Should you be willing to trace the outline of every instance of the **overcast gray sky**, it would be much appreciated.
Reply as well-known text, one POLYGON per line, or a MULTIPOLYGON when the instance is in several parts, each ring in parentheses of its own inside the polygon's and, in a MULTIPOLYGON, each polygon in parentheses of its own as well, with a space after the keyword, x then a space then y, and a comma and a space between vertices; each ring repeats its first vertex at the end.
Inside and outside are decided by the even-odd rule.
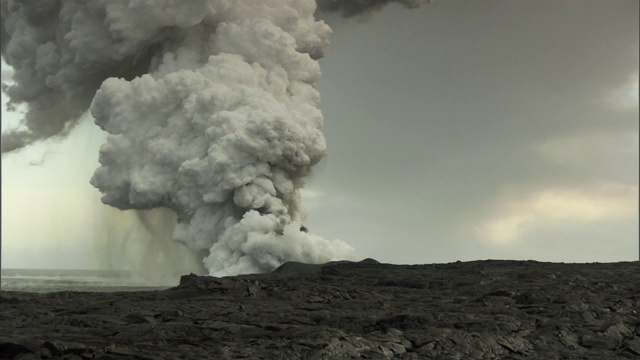
MULTIPOLYGON (((309 230, 330 239, 340 238, 356 248, 357 258, 371 257, 391 263, 426 263, 481 259, 527 259, 572 262, 637 260, 638 256, 638 1, 446 1, 437 1, 414 11, 391 5, 364 23, 330 14, 323 17, 334 30, 330 50, 320 62, 323 74, 319 84, 329 155, 316 169, 305 192, 309 230)), ((3 268, 96 267, 96 252, 101 251, 96 233, 105 228, 98 192, 87 183, 97 164, 97 150, 105 135, 87 118, 67 139, 59 143, 48 141, 20 153, 3 156, 2 193, 3 268)), ((16 117, 3 109, 3 128, 16 117)))
POLYGON ((638 258, 638 1, 437 1, 416 11, 389 6, 366 24, 326 18, 335 31, 328 56, 321 60, 323 75, 319 84, 330 155, 313 183, 332 199, 332 205, 312 210, 311 227, 330 237, 336 235, 352 243, 363 254, 394 262, 431 262, 484 258, 509 258, 563 261, 608 261, 638 258))

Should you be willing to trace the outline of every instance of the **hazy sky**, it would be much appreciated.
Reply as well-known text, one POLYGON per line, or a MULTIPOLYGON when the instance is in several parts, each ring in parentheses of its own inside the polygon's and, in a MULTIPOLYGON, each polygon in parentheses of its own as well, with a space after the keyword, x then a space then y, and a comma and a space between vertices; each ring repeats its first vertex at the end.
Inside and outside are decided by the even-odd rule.
MULTIPOLYGON (((323 74, 319 84, 329 155, 316 169, 305 192, 309 230, 327 238, 340 238, 355 247, 358 258, 372 257, 386 263, 426 263, 481 259, 526 259, 573 262, 638 260, 638 90, 639 34, 638 1, 464 1, 442 0, 413 11, 390 5, 366 22, 323 16, 334 32, 327 56, 320 60, 323 74)), ((88 268, 98 266, 96 254, 105 248, 97 241, 108 224, 98 193, 88 182, 97 165, 97 151, 105 136, 88 118, 62 142, 50 141, 2 158, 2 266, 6 268, 88 268)), ((15 121, 16 115, 3 111, 3 129, 15 121)))

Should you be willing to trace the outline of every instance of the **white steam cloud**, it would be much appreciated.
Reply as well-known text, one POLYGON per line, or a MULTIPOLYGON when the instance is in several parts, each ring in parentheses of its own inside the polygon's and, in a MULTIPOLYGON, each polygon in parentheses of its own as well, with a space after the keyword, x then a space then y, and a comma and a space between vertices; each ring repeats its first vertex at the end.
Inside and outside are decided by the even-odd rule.
MULTIPOLYGON (((324 55, 332 31, 325 23, 314 19, 315 0, 141 0, 33 1, 15 0, 0 2, 2 56, 15 70, 13 86, 2 85, 10 99, 9 107, 25 102, 29 106, 20 128, 2 133, 2 153, 10 152, 46 138, 66 135, 88 108, 95 119, 95 123, 110 135, 100 151, 100 165, 90 182, 104 194, 102 202, 120 209, 168 208, 178 214, 173 239, 206 256, 203 261, 210 274, 221 275, 268 271, 289 260, 315 263, 351 257, 354 249, 340 240, 331 241, 306 232, 299 191, 312 167, 326 155, 326 142, 322 132, 323 117, 317 106, 320 98, 315 86, 321 72, 316 60, 324 55)), ((322 8, 349 16, 380 5, 381 1, 359 2, 356 8, 343 1, 321 1, 322 8)), ((426 1, 401 1, 410 8, 426 1)))

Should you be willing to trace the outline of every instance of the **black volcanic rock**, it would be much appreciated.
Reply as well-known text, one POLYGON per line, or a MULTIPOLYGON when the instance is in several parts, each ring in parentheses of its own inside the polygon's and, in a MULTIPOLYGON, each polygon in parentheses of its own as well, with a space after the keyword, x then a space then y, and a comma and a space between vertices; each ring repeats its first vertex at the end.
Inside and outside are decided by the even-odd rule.
MULTIPOLYGON (((323 268, 329 268, 336 265, 343 264, 354 264, 355 262, 343 260, 341 261, 334 261, 322 264, 310 264, 298 262, 290 261, 283 264, 279 267, 274 270, 273 269, 273 273, 290 274, 319 274, 323 273, 323 268)), ((379 264, 379 262, 373 259, 368 258, 358 262, 363 265, 370 264, 379 264)))
POLYGON ((182 277, 178 287, 159 291, 99 293, 63 292, 43 294, 0 291, 0 358, 51 359, 338 359, 591 359, 640 358, 640 262, 577 264, 544 263, 532 261, 481 261, 426 265, 389 265, 368 259, 358 263, 342 261, 318 265, 287 262, 272 273, 219 278, 188 275, 182 277))

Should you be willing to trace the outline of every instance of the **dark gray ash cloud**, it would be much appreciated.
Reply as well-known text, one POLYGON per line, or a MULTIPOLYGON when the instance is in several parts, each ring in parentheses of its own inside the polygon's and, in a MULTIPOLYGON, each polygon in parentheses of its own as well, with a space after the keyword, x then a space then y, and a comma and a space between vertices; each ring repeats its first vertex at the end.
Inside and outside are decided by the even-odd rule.
POLYGON ((431 2, 431 0, 317 0, 318 8, 320 11, 331 12, 338 12, 345 17, 352 17, 360 15, 365 15, 378 10, 391 3, 397 3, 409 8, 417 8, 423 5, 431 2))

